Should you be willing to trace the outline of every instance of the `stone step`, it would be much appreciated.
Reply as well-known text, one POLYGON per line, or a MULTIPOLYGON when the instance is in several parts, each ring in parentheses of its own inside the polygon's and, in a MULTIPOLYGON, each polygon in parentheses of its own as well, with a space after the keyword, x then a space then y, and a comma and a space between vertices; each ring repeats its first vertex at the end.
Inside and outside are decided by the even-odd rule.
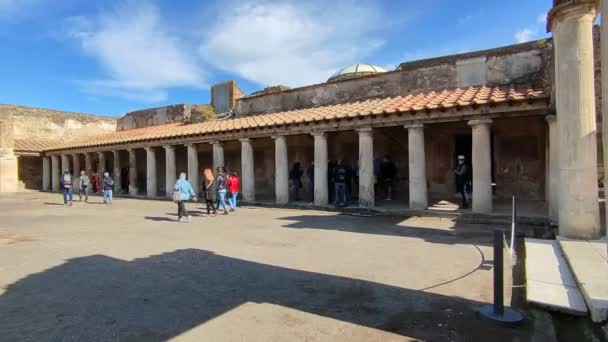
POLYGON ((582 240, 571 240, 562 238, 558 238, 559 243, 567 261, 570 266, 591 314, 591 317, 594 322, 601 322, 608 319, 608 255, 607 251, 606 240, 598 240, 594 241, 582 240))
POLYGON ((527 238, 525 240, 525 253, 526 257, 525 264, 526 269, 527 297, 527 301, 548 309, 576 315, 586 315, 588 312, 584 299, 556 240, 546 240, 527 238))

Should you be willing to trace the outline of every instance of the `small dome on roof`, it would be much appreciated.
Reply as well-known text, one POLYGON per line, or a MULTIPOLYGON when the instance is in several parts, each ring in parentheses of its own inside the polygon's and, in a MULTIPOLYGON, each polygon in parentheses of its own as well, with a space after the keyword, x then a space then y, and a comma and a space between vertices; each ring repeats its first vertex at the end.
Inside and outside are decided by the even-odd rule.
POLYGON ((381 67, 369 64, 355 64, 344 68, 333 74, 327 81, 330 82, 347 79, 358 77, 371 74, 382 73, 388 71, 381 67))

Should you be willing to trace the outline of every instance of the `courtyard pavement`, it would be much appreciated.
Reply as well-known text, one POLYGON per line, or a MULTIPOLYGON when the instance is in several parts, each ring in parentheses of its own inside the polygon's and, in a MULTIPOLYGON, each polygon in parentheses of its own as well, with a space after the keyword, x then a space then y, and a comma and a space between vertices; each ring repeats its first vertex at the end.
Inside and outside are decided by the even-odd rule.
MULTIPOLYGON (((498 327, 476 317, 475 308, 492 301, 492 256, 490 227, 460 224, 444 218, 362 217, 322 211, 244 207, 226 216, 207 217, 198 204, 187 204, 194 218, 191 224, 176 223, 176 205, 171 202, 117 198, 112 206, 102 204, 100 197, 92 197, 89 203, 75 203, 73 207, 63 207, 61 195, 34 192, 0 197, 0 341, 162 341, 171 339, 189 341, 388 341, 413 340, 450 341, 479 340, 508 341, 545 340, 546 329, 530 322, 519 328, 498 327)), ((510 294, 510 276, 507 268, 505 287, 510 294)))

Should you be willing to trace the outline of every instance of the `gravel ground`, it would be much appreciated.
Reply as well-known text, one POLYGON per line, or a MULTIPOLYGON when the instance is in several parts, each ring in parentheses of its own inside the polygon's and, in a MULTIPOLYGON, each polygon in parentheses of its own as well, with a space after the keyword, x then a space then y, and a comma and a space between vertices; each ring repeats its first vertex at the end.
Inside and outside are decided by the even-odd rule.
MULTIPOLYGON (((359 217, 319 211, 244 207, 226 216, 208 217, 196 204, 187 204, 194 218, 190 224, 176 223, 176 205, 170 202, 117 198, 113 205, 103 205, 99 197, 68 207, 63 206, 59 195, 34 192, 0 199, 0 341, 162 341, 171 339, 194 341, 294 341, 298 340, 365 341, 420 340, 442 341, 531 340, 544 340, 539 324, 528 323, 518 329, 497 327, 476 317, 475 309, 492 301, 492 265, 491 234, 489 227, 457 224, 447 219, 423 218, 359 217)), ((510 279, 508 275, 506 287, 510 292, 510 279)))

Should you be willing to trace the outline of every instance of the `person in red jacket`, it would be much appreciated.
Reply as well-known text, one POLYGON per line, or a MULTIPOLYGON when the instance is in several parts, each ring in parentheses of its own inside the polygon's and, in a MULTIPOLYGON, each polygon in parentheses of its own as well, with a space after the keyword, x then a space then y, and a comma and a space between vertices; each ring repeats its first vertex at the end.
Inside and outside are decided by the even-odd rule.
POLYGON ((231 208, 231 212, 235 210, 237 206, 237 197, 239 192, 240 180, 238 176, 237 172, 233 171, 227 181, 227 185, 229 192, 230 190, 231 195, 229 199, 229 204, 231 208))

